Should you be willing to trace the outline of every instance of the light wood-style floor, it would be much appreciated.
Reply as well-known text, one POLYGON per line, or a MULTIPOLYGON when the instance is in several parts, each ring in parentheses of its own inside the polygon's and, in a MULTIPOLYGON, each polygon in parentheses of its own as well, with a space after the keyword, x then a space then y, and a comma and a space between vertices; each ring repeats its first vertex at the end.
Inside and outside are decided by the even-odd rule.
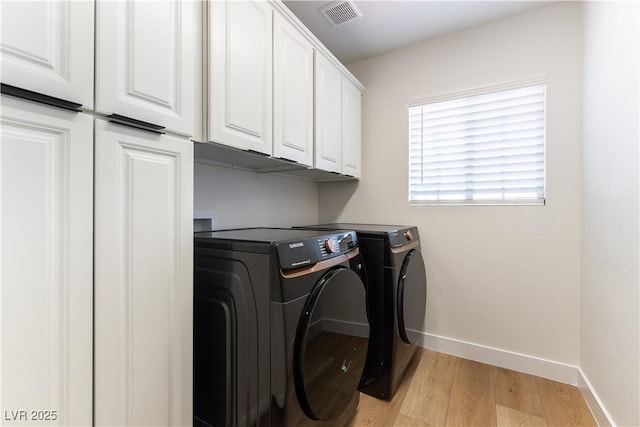
POLYGON ((373 426, 387 427, 464 426, 597 426, 578 388, 553 381, 428 350, 420 349, 411 363, 401 385, 391 401, 387 402, 362 394, 356 416, 348 427, 373 426))

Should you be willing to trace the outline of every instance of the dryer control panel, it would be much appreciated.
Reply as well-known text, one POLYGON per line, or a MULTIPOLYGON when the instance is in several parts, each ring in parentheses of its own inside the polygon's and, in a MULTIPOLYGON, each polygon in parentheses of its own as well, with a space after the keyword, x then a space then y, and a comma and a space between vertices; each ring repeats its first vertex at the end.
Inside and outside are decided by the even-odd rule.
POLYGON ((389 243, 391 247, 398 247, 406 245, 414 242, 419 240, 419 235, 417 227, 407 227, 409 228, 399 229, 388 233, 389 243))
POLYGON ((283 270, 299 268, 309 265, 347 253, 355 249, 358 245, 356 233, 353 231, 343 231, 297 241, 281 242, 277 244, 277 249, 280 266, 283 270))

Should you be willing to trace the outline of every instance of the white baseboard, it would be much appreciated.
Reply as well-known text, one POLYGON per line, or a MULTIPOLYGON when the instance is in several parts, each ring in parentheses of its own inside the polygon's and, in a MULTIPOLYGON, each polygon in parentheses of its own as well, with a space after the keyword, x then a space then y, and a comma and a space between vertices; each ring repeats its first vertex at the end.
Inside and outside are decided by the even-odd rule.
POLYGON ((615 426, 610 415, 606 410, 602 402, 584 373, 581 369, 578 369, 578 386, 597 423, 600 427, 609 426, 615 426))
POLYGON ((578 387, 599 426, 615 426, 601 401, 581 369, 575 366, 491 347, 426 333, 418 332, 421 337, 418 343, 421 347, 467 359, 533 375, 568 384, 578 387))
POLYGON ((578 368, 564 363, 552 361, 528 355, 512 352, 477 344, 420 332, 421 338, 418 343, 421 347, 467 359, 537 376, 576 386, 578 385, 578 368))

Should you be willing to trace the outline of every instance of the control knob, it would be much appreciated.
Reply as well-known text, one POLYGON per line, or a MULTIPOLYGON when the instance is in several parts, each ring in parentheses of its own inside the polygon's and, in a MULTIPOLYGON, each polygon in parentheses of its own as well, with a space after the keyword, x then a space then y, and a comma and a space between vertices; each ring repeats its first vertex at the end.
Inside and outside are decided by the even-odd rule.
POLYGON ((408 230, 404 232, 404 237, 405 237, 407 241, 409 241, 413 240, 413 238, 412 234, 410 230, 408 230))
POLYGON ((339 250, 337 243, 332 239, 326 239, 324 243, 325 250, 326 250, 328 254, 334 253, 335 252, 339 250))

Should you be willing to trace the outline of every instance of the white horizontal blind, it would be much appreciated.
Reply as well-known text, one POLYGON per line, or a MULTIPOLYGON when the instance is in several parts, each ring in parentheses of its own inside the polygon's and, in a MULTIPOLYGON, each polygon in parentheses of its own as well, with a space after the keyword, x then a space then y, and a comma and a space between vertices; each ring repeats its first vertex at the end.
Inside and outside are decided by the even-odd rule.
POLYGON ((411 204, 452 203, 543 203, 545 184, 545 84, 541 84, 409 107, 409 200, 411 204))

